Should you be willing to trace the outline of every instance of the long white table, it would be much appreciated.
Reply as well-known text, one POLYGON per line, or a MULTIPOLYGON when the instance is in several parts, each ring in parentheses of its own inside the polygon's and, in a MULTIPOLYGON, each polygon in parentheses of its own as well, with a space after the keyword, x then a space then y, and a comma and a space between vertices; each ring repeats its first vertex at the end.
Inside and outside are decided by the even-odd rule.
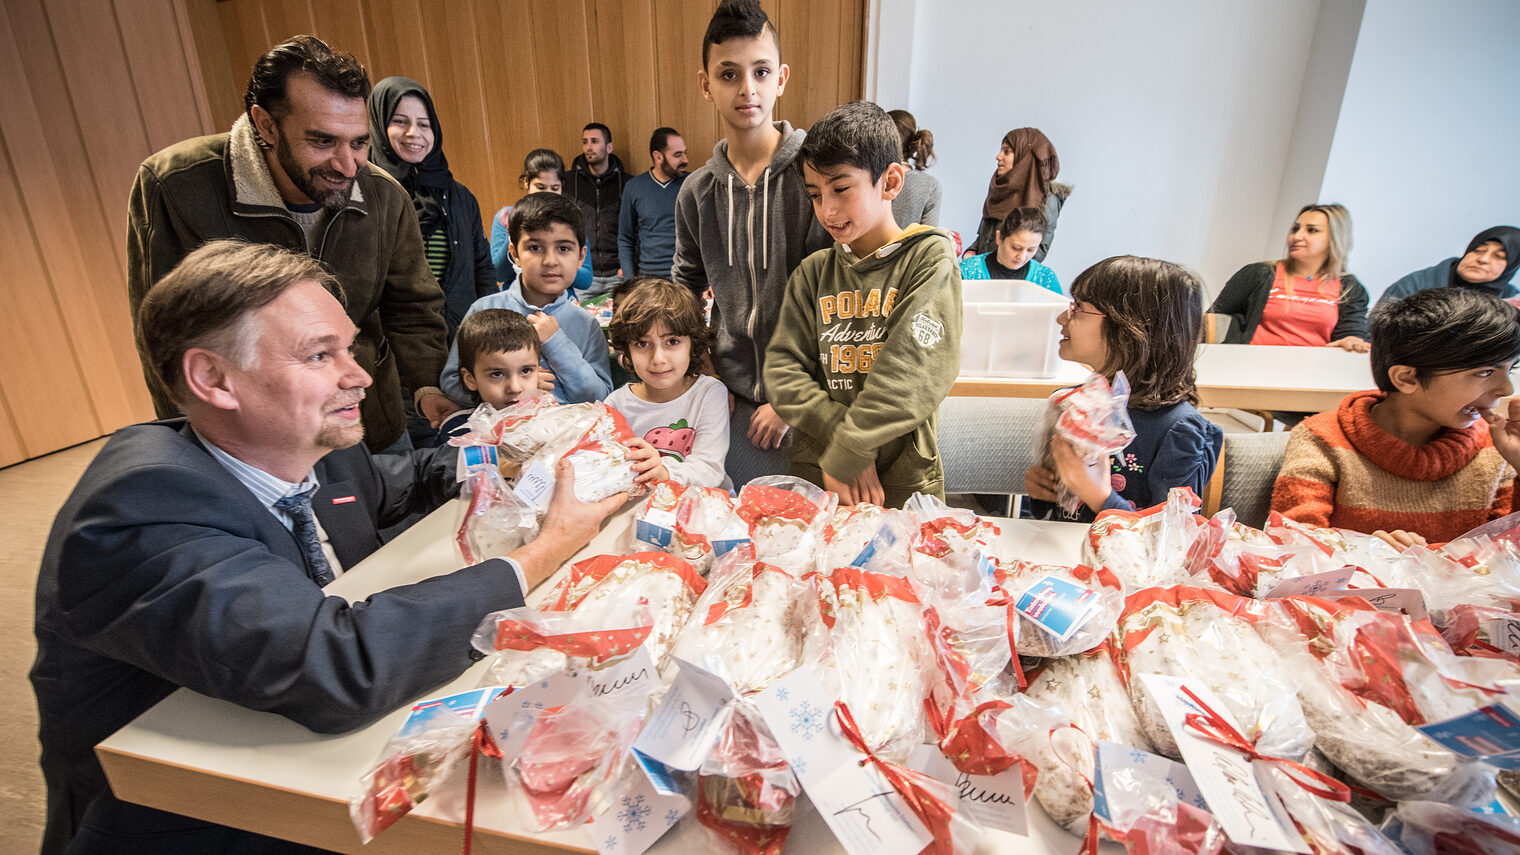
MULTIPOLYGON (((1230 408, 1308 412, 1319 412, 1335 408, 1341 399, 1352 392, 1374 388, 1368 354, 1348 352, 1339 348, 1206 344, 1201 346, 1195 362, 1200 406, 1230 408)), ((1082 382, 1091 372, 1076 363, 1061 361, 1054 378, 958 378, 951 392, 952 396, 1045 398, 1059 388, 1082 382)))
MULTIPOLYGON (((102 743, 96 749, 115 794, 124 800, 340 852, 405 853, 453 851, 463 843, 461 825, 437 815, 438 806, 427 802, 363 847, 348 817, 347 799, 357 790, 360 777, 398 727, 410 704, 365 728, 338 736, 317 735, 279 716, 257 712, 181 689, 102 743)), ((327 591, 356 601, 375 591, 452 571, 461 564, 453 539, 463 505, 452 501, 328 586, 327 591)), ((527 831, 506 806, 498 776, 483 775, 477 802, 475 852, 488 853, 594 852, 584 829, 544 834, 527 831)), ((999 520, 1009 554, 1040 562, 1075 563, 1087 527, 1080 524, 999 520)), ((978 852, 1071 855, 1079 841, 1053 823, 1035 801, 1029 802, 1029 837, 989 831, 978 852)), ((815 811, 798 816, 787 844, 788 853, 839 853, 843 851, 815 811)), ((603 553, 633 552, 631 507, 610 518, 597 538, 573 560, 603 553)), ((650 851, 663 854, 706 852, 701 841, 676 829, 650 851)), ((436 696, 472 688, 479 682, 484 665, 479 664, 427 696, 436 696)), ((528 599, 541 600, 557 576, 528 599)), ((1123 851, 1109 842, 1105 852, 1123 851)))

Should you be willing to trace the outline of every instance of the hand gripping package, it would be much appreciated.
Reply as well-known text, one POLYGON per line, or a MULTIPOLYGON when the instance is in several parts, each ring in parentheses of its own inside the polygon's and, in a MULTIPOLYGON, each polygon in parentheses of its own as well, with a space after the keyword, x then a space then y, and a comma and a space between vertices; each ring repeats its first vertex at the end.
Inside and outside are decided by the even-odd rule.
MULTIPOLYGON (((1119 452, 1133 441, 1135 433, 1128 411, 1129 385, 1123 371, 1118 371, 1111 386, 1102 374, 1094 373, 1080 386, 1058 393, 1050 399, 1045 421, 1045 440, 1042 464, 1053 473, 1056 469, 1050 446, 1050 439, 1058 435, 1070 441, 1084 463, 1090 466, 1101 464, 1106 473, 1108 456, 1119 452)), ((1062 483, 1058 490, 1058 503, 1066 514, 1075 515, 1082 505, 1082 500, 1062 483)))

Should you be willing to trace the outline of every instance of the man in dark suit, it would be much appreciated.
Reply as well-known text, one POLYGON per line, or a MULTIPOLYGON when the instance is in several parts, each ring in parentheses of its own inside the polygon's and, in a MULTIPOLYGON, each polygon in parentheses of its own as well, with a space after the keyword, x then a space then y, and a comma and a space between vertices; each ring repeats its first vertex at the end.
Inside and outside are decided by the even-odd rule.
POLYGON ((303 851, 302 847, 122 802, 113 797, 92 751, 95 744, 180 687, 285 716, 320 733, 359 727, 458 674, 473 660, 469 637, 485 614, 522 605, 523 595, 583 546, 625 495, 593 505, 576 502, 567 464, 539 537, 510 556, 374 595, 360 604, 324 595, 321 586, 380 546, 377 529, 437 506, 457 492, 446 449, 374 458, 364 446, 358 406, 370 381, 351 353, 356 331, 338 298, 338 283, 312 257, 270 246, 218 240, 201 247, 147 293, 138 314, 138 344, 152 379, 188 416, 118 430, 89 467, 55 521, 40 571, 36 608, 37 658, 31 673, 41 718, 42 767, 48 784, 48 822, 43 852, 237 853, 303 851))

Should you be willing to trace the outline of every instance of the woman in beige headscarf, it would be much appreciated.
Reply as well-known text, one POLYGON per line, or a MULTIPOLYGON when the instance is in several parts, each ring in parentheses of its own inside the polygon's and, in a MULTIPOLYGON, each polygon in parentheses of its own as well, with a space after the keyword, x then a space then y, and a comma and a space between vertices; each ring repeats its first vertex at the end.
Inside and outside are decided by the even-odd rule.
MULTIPOLYGON (((995 231, 1003 219, 1015 208, 1032 207, 1044 210, 1053 182, 1059 171, 1059 161, 1054 146, 1040 130, 1026 127, 1010 131, 1004 137, 996 159, 997 167, 990 181, 976 238, 969 251, 975 255, 995 250, 995 231)), ((1042 259, 1049 240, 1048 234, 1041 251, 1036 256, 1036 260, 1042 259)), ((1047 215, 1050 225, 1054 226, 1054 219, 1047 215)))

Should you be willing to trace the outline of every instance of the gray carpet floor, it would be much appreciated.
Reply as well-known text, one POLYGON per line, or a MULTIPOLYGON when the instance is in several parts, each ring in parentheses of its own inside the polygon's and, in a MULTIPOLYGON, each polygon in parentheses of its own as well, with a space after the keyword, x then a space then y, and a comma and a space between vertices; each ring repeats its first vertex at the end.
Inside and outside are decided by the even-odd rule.
POLYGON ((38 765, 37 720, 35 702, 26 676, 36 652, 32 624, 37 570, 52 520, 83 471, 105 441, 99 440, 0 470, 0 520, 4 520, 4 536, 0 538, 0 612, 13 617, 0 623, 0 698, 4 699, 6 711, 0 718, 0 818, 0 853, 35 853, 39 850, 44 822, 44 784, 38 765))

